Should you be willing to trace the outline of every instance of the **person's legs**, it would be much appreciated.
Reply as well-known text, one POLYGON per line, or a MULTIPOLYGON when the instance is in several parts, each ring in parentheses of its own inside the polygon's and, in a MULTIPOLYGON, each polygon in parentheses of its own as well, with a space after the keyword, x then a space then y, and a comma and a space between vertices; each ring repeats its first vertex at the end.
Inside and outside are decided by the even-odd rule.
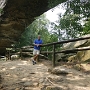
POLYGON ((38 50, 36 50, 36 55, 34 55, 34 59, 36 62, 40 53, 40 51, 38 50))
POLYGON ((35 48, 33 51, 33 60, 32 61, 34 66, 35 62, 36 52, 35 48))
POLYGON ((38 56, 38 54, 34 55, 33 59, 36 61, 38 56))
POLYGON ((33 56, 34 54, 33 59, 34 59, 33 62, 35 65, 40 52, 39 50, 35 50, 34 48, 33 52, 33 56))

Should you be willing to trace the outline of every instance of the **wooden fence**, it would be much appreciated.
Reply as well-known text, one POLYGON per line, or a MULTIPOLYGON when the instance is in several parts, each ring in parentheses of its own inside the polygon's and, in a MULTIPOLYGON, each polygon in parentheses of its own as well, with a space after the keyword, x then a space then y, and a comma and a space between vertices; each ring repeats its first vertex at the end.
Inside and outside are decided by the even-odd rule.
MULTIPOLYGON (((58 42, 48 43, 49 44, 44 44, 40 47, 43 47, 41 48, 49 46, 53 46, 52 51, 41 51, 41 53, 51 53, 52 55, 52 66, 55 67, 55 54, 60 53, 68 53, 66 52, 70 53, 78 51, 89 50, 90 50, 90 46, 86 47, 79 48, 71 49, 66 50, 56 51, 56 45, 58 44, 62 44, 72 42, 83 40, 90 39, 90 37, 82 37, 84 38, 80 38, 74 39, 66 40, 58 42)), ((22 55, 22 47, 20 51, 21 53, 21 57, 22 55)), ((33 46, 28 47, 31 48, 33 48, 33 46)))
POLYGON ((77 48, 72 50, 73 49, 66 50, 56 51, 55 49, 57 44, 62 44, 72 42, 83 40, 90 39, 90 37, 82 37, 84 38, 80 38, 68 40, 57 42, 50 43, 42 45, 42 47, 49 46, 53 46, 52 50, 54 50, 50 52, 44 51, 45 52, 42 51, 41 53, 52 53, 52 57, 53 55, 52 60, 52 66, 55 67, 55 54, 60 53, 67 53, 68 52, 69 53, 77 51, 88 50, 90 50, 90 46, 81 48, 77 48))

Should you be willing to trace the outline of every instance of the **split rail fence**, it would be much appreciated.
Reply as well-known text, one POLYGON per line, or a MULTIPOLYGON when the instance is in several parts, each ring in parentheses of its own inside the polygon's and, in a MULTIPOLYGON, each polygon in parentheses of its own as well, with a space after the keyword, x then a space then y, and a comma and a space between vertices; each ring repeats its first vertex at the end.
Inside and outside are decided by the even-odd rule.
MULTIPOLYGON (((44 44, 40 47, 43 47, 41 48, 50 46, 54 47, 52 49, 52 51, 41 51, 42 55, 44 53, 50 54, 51 52, 52 56, 52 66, 55 67, 55 54, 60 53, 68 53, 66 52, 70 53, 78 51, 89 50, 90 50, 90 46, 86 47, 79 48, 71 49, 66 50, 56 51, 56 45, 58 44, 62 44, 72 42, 83 40, 90 39, 90 37, 82 37, 84 38, 80 38, 68 40, 58 42, 48 43, 49 44, 44 44)), ((20 50, 21 56, 22 58, 22 49, 20 50)), ((33 48, 33 46, 29 47, 32 48, 33 48)))

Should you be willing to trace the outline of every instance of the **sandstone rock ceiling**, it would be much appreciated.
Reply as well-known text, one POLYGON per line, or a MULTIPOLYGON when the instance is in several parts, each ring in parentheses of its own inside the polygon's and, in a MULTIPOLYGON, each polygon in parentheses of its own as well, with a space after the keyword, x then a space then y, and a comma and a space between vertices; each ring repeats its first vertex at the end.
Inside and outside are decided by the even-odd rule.
MULTIPOLYGON (((0 18, 0 54, 5 52, 5 48, 8 47, 10 47, 12 43, 16 43, 14 42, 18 41, 19 38, 22 33, 25 29, 25 25, 28 25, 34 21, 34 18, 40 15, 46 11, 49 10, 48 5, 48 1, 50 0, 7 0, 6 5, 4 8, 4 13, 0 18)), ((61 2, 67 1, 65 0, 61 0, 61 2)), ((0 1, 4 1, 6 0, 2 0, 0 1)))

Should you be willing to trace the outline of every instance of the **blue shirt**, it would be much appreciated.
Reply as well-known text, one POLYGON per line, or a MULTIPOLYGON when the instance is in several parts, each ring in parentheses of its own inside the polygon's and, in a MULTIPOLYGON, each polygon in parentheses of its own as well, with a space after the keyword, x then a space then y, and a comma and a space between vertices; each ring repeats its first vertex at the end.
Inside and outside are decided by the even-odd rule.
MULTIPOLYGON (((33 43, 38 44, 42 44, 42 40, 41 39, 37 39, 33 41, 35 42, 33 43)), ((40 50, 40 46, 38 46, 34 45, 34 49, 39 50, 40 50)))

